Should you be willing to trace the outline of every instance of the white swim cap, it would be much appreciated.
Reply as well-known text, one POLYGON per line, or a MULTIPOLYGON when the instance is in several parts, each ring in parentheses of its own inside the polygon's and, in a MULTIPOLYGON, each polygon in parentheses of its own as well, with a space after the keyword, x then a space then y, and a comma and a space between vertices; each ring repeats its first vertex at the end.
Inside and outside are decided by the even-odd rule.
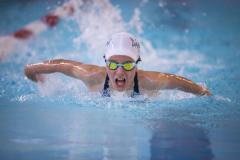
POLYGON ((138 61, 140 57, 140 45, 138 41, 132 34, 125 32, 118 32, 120 33, 113 34, 110 40, 108 42, 107 40, 106 47, 105 58, 108 59, 112 56, 115 55, 125 55, 131 57, 134 61, 138 61))

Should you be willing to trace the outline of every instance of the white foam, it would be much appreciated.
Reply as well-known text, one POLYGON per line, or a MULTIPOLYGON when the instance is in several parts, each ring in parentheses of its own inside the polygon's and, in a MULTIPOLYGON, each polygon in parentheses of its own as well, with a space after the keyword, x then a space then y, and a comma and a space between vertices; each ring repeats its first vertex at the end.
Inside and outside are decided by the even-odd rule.
POLYGON ((28 94, 26 95, 22 95, 17 97, 13 99, 13 101, 24 102, 32 99, 32 95, 28 94))
POLYGON ((142 22, 140 17, 141 13, 139 8, 135 8, 134 11, 133 15, 131 19, 128 23, 129 27, 131 28, 135 28, 138 34, 144 33, 143 32, 143 22, 142 22))
POLYGON ((231 102, 231 99, 230 98, 219 95, 215 95, 214 98, 219 101, 230 102, 231 102))
POLYGON ((100 58, 102 61, 102 57, 104 53, 104 47, 106 42, 108 38, 113 33, 126 30, 125 29, 125 24, 122 18, 119 8, 114 6, 107 0, 98 0, 94 1, 91 1, 76 3, 78 5, 78 9, 75 14, 74 20, 76 21, 78 25, 78 29, 80 30, 81 34, 73 40, 76 46, 80 46, 83 44, 86 46, 88 54, 83 56, 87 56, 91 57, 92 62, 96 62, 94 63, 100 62, 100 58))
POLYGON ((174 90, 162 90, 164 91, 160 91, 160 93, 158 97, 158 99, 172 101, 174 101, 188 99, 194 98, 197 97, 193 94, 180 91, 174 90))
POLYGON ((45 75, 45 79, 43 83, 42 82, 38 82, 38 89, 40 93, 41 96, 54 96, 52 95, 63 96, 69 94, 74 94, 78 95, 79 93, 87 91, 86 90, 86 88, 81 81, 74 79, 72 79, 65 77, 66 79, 63 78, 62 75, 58 74, 52 74, 50 75, 45 75))
POLYGON ((116 6, 115 6, 108 0, 98 0, 94 1, 86 2, 80 1, 80 3, 74 3, 78 5, 76 13, 74 19, 77 23, 81 34, 73 40, 75 46, 85 45, 87 49, 87 56, 91 58, 91 63, 97 63, 102 62, 103 63, 102 57, 104 54, 104 47, 106 42, 112 34, 117 32, 124 31, 135 30, 137 34, 143 33, 143 23, 140 16, 141 12, 139 8, 135 8, 131 19, 127 23, 123 18, 121 14, 121 10, 116 6), (90 3, 91 5, 87 4, 90 3))

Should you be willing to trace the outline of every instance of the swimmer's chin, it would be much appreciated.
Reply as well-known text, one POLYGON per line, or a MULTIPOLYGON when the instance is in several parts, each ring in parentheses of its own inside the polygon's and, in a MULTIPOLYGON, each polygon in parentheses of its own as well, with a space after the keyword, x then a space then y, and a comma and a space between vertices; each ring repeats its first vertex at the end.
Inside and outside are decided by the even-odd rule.
POLYGON ((126 87, 124 86, 117 86, 116 83, 114 87, 113 85, 113 89, 119 92, 122 92, 127 91, 126 87))
POLYGON ((125 90, 125 88, 121 87, 114 86, 113 89, 119 92, 124 92, 125 90))

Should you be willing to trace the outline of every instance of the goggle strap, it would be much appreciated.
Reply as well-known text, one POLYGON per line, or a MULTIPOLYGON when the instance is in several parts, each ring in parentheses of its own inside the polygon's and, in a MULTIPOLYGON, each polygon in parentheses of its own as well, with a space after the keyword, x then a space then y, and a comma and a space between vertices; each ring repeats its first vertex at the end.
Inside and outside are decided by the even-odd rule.
POLYGON ((107 61, 105 55, 103 57, 105 61, 106 63, 107 61))
POLYGON ((142 61, 140 55, 136 62, 137 65, 138 63, 138 62, 142 61))

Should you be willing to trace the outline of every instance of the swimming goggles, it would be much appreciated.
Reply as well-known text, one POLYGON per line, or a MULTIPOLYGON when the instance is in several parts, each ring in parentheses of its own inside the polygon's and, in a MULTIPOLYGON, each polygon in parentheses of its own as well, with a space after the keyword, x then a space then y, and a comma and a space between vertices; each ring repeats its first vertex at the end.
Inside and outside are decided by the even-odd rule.
POLYGON ((121 67, 126 71, 130 71, 136 66, 136 62, 129 62, 119 63, 112 61, 106 61, 106 63, 110 70, 115 70, 119 67, 121 67))

